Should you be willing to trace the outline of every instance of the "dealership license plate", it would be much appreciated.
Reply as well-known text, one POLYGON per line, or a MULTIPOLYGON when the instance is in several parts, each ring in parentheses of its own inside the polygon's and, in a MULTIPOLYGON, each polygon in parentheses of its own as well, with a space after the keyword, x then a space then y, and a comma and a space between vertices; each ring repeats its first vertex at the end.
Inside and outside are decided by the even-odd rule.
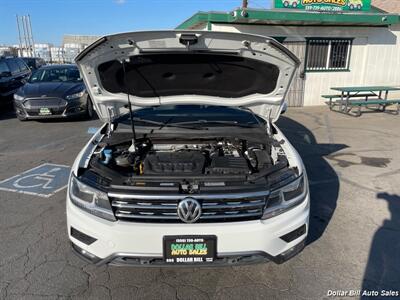
POLYGON ((164 258, 166 263, 184 264, 203 263, 209 263, 214 261, 216 253, 216 236, 164 236, 164 258))
POLYGON ((42 115, 50 115, 52 114, 49 108, 40 108, 39 114, 42 115))

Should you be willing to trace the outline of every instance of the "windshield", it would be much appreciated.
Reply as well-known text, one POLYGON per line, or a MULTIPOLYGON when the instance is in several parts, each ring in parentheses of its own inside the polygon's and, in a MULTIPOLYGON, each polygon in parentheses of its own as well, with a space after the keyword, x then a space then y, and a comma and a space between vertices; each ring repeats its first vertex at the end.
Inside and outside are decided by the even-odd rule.
POLYGON ((82 81, 79 71, 76 67, 58 67, 56 68, 48 68, 36 70, 31 76, 29 80, 30 83, 45 82, 77 82, 82 81))
MULTIPOLYGON (((135 124, 149 126, 160 126, 160 124, 167 124, 171 125, 176 124, 187 125, 194 124, 209 127, 229 126, 230 123, 232 126, 243 125, 252 126, 256 127, 265 122, 262 119, 256 116, 250 111, 243 109, 220 106, 194 105, 169 105, 167 106, 149 107, 137 110, 134 113, 135 124), (154 124, 144 122, 147 120, 154 124)), ((130 124, 129 114, 126 114, 115 121, 125 124, 130 124)))

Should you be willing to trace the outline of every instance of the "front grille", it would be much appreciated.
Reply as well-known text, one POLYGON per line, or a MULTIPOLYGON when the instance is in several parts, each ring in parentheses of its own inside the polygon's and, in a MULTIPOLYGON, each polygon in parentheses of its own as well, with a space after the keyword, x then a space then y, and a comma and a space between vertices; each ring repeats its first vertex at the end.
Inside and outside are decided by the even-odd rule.
POLYGON ((38 109, 42 107, 49 108, 62 109, 67 105, 67 101, 63 99, 59 98, 38 98, 36 99, 30 99, 26 100, 23 104, 26 109, 38 109))
MULTIPOLYGON (((41 116, 40 111, 39 109, 33 109, 35 110, 30 109, 32 110, 27 110, 28 115, 31 116, 41 116)), ((64 111, 64 109, 50 109, 51 115, 62 115, 64 111)))
POLYGON ((254 220, 260 219, 263 213, 266 204, 267 192, 255 193, 245 195, 239 195, 240 197, 234 194, 230 196, 226 195, 211 195, 181 196, 174 199, 173 196, 165 197, 160 196, 144 197, 135 196, 111 197, 112 205, 116 218, 120 220, 136 222, 165 223, 182 223, 177 214, 177 207, 180 201, 186 197, 190 197, 196 199, 201 205, 202 213, 199 219, 196 223, 203 222, 230 222, 254 220))

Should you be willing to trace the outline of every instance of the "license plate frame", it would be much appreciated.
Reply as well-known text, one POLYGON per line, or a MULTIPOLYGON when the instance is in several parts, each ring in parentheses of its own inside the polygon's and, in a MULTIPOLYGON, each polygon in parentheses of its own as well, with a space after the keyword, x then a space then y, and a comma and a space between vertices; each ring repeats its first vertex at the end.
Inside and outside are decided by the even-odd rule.
POLYGON ((168 264, 207 264, 215 261, 217 249, 217 237, 214 235, 175 235, 171 236, 163 236, 163 252, 164 262, 168 264))

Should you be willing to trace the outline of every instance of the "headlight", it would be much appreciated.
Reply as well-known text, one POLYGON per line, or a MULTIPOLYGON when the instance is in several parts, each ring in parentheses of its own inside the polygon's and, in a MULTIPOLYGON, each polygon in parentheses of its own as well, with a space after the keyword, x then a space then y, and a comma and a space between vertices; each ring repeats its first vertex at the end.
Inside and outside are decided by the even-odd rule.
POLYGON ((69 95, 68 94, 65 98, 68 100, 71 100, 80 98, 84 95, 85 91, 85 90, 82 91, 78 93, 76 93, 69 95))
POLYGON ((78 180, 74 175, 71 175, 69 186, 69 195, 72 203, 84 210, 92 214, 105 219, 112 221, 117 221, 114 215, 108 198, 107 193, 104 192, 87 185, 78 180))
POLYGON ((13 94, 15 95, 13 96, 15 100, 20 101, 24 100, 25 98, 17 94, 13 94))
POLYGON ((300 176, 289 183, 277 189, 271 191, 271 193, 267 201, 267 205, 263 215, 262 219, 267 219, 278 215, 285 212, 290 209, 298 205, 304 201, 306 197, 307 187, 305 184, 306 179, 304 175, 300 176))

